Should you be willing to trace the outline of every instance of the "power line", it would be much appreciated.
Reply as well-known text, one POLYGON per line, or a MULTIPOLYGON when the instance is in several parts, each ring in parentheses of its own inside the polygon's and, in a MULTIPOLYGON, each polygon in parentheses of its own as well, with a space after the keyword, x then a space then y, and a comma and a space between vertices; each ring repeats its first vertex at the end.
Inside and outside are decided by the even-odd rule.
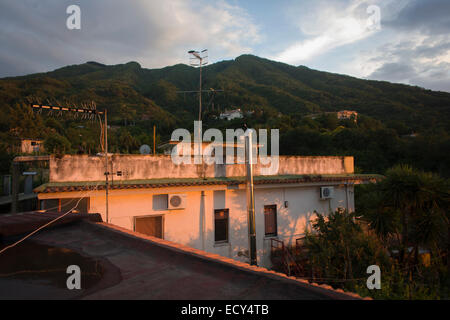
MULTIPOLYGON (((0 254, 22 242, 36 233, 41 230, 48 226, 72 212, 78 205, 81 200, 87 197, 83 196, 77 201, 76 205, 67 211, 67 212, 45 224, 37 229, 33 231, 21 239, 11 245, 8 246, 0 250, 0 254)), ((86 195, 93 192, 95 190, 89 190, 86 195)), ((95 188, 96 190, 99 184, 97 184, 95 188)))

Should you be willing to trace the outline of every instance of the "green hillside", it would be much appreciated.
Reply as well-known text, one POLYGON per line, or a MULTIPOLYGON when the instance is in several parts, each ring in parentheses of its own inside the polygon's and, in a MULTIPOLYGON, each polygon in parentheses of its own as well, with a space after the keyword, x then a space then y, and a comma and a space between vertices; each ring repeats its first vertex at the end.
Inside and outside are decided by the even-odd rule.
MULTIPOLYGON (((280 154, 323 155, 346 154, 354 156, 359 171, 378 173, 399 162, 405 162, 446 176, 450 176, 450 139, 448 134, 450 125, 450 93, 427 90, 422 88, 380 81, 373 81, 313 70, 303 66, 297 67, 249 55, 242 55, 234 60, 215 63, 203 68, 203 88, 225 90, 221 92, 203 94, 203 119, 206 127, 231 128, 241 127, 243 121, 255 128, 280 128, 280 154), (339 121, 330 113, 314 119, 304 116, 345 109, 358 111, 359 115, 357 124, 351 121, 339 121), (220 121, 216 117, 221 111, 235 107, 252 112, 244 120, 220 121)), ((53 149, 57 146, 66 153, 85 152, 99 152, 99 123, 33 114, 27 104, 27 99, 64 104, 95 101, 98 109, 108 109, 110 132, 110 148, 114 152, 136 153, 142 143, 152 144, 152 126, 157 125, 158 142, 168 140, 173 129, 181 127, 192 130, 193 122, 198 116, 198 96, 194 93, 177 93, 177 91, 198 90, 198 69, 181 64, 159 69, 145 69, 135 62, 118 65, 105 65, 95 62, 64 67, 51 72, 0 79, 0 124, 2 171, 7 170, 8 162, 14 152, 12 147, 20 136, 46 139, 47 145, 53 149)))

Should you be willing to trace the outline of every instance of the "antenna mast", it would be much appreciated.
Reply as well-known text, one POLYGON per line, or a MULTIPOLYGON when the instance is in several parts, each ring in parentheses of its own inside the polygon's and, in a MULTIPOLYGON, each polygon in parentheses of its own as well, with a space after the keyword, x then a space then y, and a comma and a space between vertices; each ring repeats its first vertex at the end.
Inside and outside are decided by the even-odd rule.
POLYGON ((207 64, 208 62, 208 53, 207 48, 199 52, 194 50, 187 51, 191 55, 190 58, 190 65, 193 66, 198 66, 200 70, 199 83, 199 121, 201 121, 202 109, 202 66, 207 64))

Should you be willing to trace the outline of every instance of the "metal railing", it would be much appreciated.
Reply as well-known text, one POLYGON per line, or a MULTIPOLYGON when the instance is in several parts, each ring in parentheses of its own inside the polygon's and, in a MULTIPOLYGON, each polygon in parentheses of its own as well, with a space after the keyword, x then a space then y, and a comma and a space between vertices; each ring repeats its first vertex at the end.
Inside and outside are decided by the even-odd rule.
POLYGON ((285 273, 289 276, 294 275, 300 276, 302 273, 302 268, 298 264, 292 254, 289 250, 285 245, 283 241, 273 238, 271 240, 271 255, 272 261, 276 260, 278 254, 280 254, 281 262, 285 270, 285 273))

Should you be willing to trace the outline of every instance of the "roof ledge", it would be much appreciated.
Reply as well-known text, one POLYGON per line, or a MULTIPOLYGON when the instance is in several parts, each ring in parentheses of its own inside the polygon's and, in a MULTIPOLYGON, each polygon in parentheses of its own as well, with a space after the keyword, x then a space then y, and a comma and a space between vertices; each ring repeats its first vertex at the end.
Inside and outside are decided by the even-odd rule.
POLYGON ((100 228, 106 229, 112 232, 119 233, 126 237, 150 242, 155 245, 171 250, 179 252, 218 263, 225 264, 230 267, 239 269, 248 272, 268 277, 282 281, 287 281, 294 282, 298 285, 315 292, 327 296, 332 299, 343 300, 358 300, 362 299, 367 300, 373 300, 369 297, 364 298, 357 294, 356 293, 346 292, 341 289, 333 289, 331 286, 323 284, 311 283, 304 279, 288 276, 285 274, 264 268, 250 265, 246 263, 212 253, 190 247, 180 244, 135 232, 124 228, 102 222, 100 223, 96 223, 87 221, 85 222, 95 225, 100 228))

